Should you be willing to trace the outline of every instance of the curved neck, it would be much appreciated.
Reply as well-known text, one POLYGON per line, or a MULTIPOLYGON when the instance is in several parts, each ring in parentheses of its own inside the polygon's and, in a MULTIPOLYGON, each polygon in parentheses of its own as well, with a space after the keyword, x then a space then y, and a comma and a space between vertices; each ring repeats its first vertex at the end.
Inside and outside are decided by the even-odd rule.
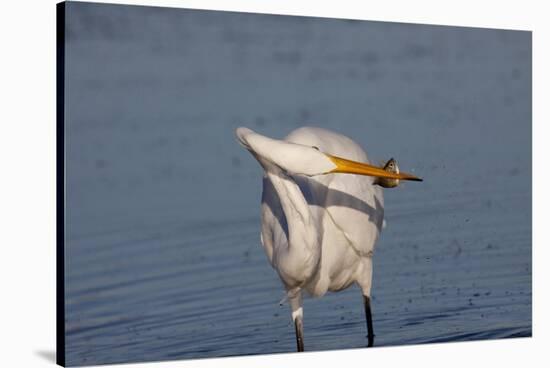
POLYGON ((321 248, 319 231, 317 223, 303 194, 298 184, 278 167, 271 167, 266 173, 274 188, 279 198, 286 220, 288 228, 288 250, 277 255, 278 259, 279 270, 291 276, 298 284, 302 284, 312 276, 320 260, 321 248))
POLYGON ((291 233, 291 227, 293 227, 295 231, 303 228, 311 223, 312 219, 311 213, 308 204, 296 182, 290 177, 281 171, 276 173, 271 172, 267 172, 267 176, 271 181, 278 196, 289 227, 289 233, 291 233))

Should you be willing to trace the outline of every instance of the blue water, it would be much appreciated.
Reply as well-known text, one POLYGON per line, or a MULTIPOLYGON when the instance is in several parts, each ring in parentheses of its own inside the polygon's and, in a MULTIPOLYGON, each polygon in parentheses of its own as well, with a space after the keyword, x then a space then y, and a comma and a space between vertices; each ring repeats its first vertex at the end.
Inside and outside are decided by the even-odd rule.
MULTIPOLYGON (((403 170, 423 176, 424 183, 409 183, 385 192, 387 226, 380 238, 374 258, 373 312, 377 346, 532 336, 531 224, 531 34, 526 32, 260 15, 69 3, 67 16, 66 91, 66 356, 68 365, 164 360, 295 351, 295 338, 288 305, 278 305, 284 294, 276 273, 270 267, 259 243, 261 168, 236 142, 232 130, 242 125, 279 139, 302 124, 320 126, 344 133, 363 145, 375 163, 395 157, 403 170)), ((366 347, 366 330, 360 290, 355 288, 304 302, 306 351, 366 347)))

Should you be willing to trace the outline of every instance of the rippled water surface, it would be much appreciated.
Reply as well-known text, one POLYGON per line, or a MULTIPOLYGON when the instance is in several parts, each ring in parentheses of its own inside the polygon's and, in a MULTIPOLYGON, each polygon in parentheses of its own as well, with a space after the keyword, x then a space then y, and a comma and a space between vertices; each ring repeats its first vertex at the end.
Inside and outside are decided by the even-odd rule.
MULTIPOLYGON (((284 294, 276 273, 270 267, 259 243, 261 168, 236 142, 232 131, 240 124, 280 139, 299 125, 316 125, 344 133, 363 145, 375 163, 395 156, 401 167, 425 178, 424 183, 409 183, 385 193, 387 227, 380 238, 374 259, 373 312, 377 346, 531 336, 531 34, 523 32, 413 25, 70 3, 67 16, 66 94, 66 352, 68 365, 179 359, 295 351, 295 338, 288 305, 278 305, 284 294)), ((306 351, 365 347, 366 330, 360 290, 353 286, 349 290, 304 301, 306 351)))

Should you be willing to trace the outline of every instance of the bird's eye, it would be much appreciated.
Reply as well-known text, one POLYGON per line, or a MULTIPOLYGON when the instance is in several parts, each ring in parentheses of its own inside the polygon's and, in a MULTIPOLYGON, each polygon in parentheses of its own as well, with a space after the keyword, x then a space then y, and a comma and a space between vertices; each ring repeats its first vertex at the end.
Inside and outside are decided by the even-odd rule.
POLYGON ((319 148, 317 146, 313 146, 311 147, 319 151, 319 148))

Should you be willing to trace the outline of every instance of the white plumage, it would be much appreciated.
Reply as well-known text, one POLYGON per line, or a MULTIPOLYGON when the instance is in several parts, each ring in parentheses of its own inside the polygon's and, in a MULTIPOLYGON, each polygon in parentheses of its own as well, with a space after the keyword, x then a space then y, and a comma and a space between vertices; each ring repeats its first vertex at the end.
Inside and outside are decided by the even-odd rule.
POLYGON ((376 177, 387 177, 414 180, 420 180, 407 174, 380 173, 380 169, 370 166, 366 152, 356 143, 346 136, 322 128, 304 127, 293 131, 283 140, 276 140, 258 134, 247 128, 238 128, 236 134, 241 144, 251 152, 264 169, 263 188, 261 207, 262 221, 261 238, 268 260, 283 282, 292 311, 292 317, 296 327, 298 350, 303 351, 302 310, 302 293, 306 292, 314 296, 322 296, 328 291, 340 291, 357 282, 364 296, 370 347, 373 342, 372 319, 370 309, 370 299, 372 280, 372 257, 384 220, 384 202, 382 188, 374 184, 376 177))

